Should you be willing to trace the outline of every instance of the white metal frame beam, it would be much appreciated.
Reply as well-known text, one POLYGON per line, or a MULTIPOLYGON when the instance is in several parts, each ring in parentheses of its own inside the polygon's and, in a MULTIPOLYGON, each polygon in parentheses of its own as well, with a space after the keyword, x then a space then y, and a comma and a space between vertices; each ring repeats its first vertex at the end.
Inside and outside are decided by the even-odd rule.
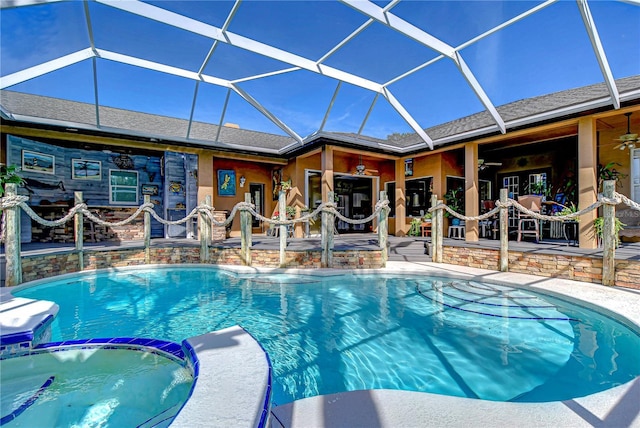
MULTIPOLYGON (((100 3, 179 28, 258 54, 316 73, 366 89, 384 95, 389 101, 388 92, 381 84, 311 60, 283 50, 213 26, 183 16, 140 1, 130 1, 96 0, 100 3)), ((431 140, 417 122, 408 112, 397 99, 393 98, 392 106, 425 142, 432 148, 431 140)), ((201 75, 200 79, 214 83, 208 79, 218 79, 211 76, 201 75)))
POLYGON ((587 32, 606 84, 608 88, 614 108, 619 110, 620 106, 620 97, 615 82, 615 80, 612 73, 603 47, 594 21, 590 9, 586 0, 576 0, 580 12, 587 32))
MULTIPOLYGON (((459 71, 460 71, 471 88, 493 118, 498 127, 502 133, 506 132, 504 121, 477 80, 456 49, 437 38, 422 30, 380 7, 368 1, 356 0, 340 0, 344 3, 369 17, 374 19, 427 47, 454 61, 459 71)), ((432 149, 432 143, 427 141, 427 142, 432 149)), ((423 133, 417 132, 422 137, 423 133)))
POLYGON ((22 70, 5 76, 0 79, 0 89, 4 89, 9 87, 26 81, 77 63, 93 57, 95 52, 90 48, 86 48, 75 52, 22 70))
MULTIPOLYGON (((211 47, 197 72, 97 48, 93 36, 93 30, 89 13, 88 0, 83 0, 90 47, 19 71, 0 78, 1 90, 88 59, 92 59, 97 127, 100 127, 97 66, 97 58, 114 61, 196 81, 186 137, 188 140, 201 81, 229 89, 222 116, 226 113, 230 91, 233 91, 296 141, 292 146, 303 143, 303 139, 241 87, 239 83, 304 69, 339 81, 318 132, 322 132, 331 111, 342 82, 372 91, 375 97, 360 127, 360 134, 379 96, 382 95, 429 147, 433 149, 433 141, 389 89, 390 85, 444 58, 451 59, 494 121, 499 132, 506 133, 506 124, 461 55, 461 50, 555 3, 560 0, 547 0, 469 40, 456 47, 450 45, 395 15, 391 11, 401 0, 392 0, 383 8, 368 0, 339 0, 369 19, 333 47, 319 59, 310 59, 228 31, 229 26, 238 11, 242 0, 236 0, 223 26, 219 28, 139 0, 94 0, 98 3, 184 30, 213 40, 211 47), (438 53, 436 57, 384 83, 379 83, 325 64, 326 60, 365 30, 376 21, 438 53), (289 67, 267 73, 231 80, 204 74, 204 71, 220 42, 282 62, 289 67)), ((587 0, 576 0, 581 16, 610 95, 611 103, 617 110, 623 98, 619 93, 593 18, 587 0)), ((56 2, 61 0, 0 0, 0 8, 5 9, 56 2)), ((640 0, 620 0, 638 6, 640 0)), ((424 146, 419 144, 411 148, 424 146)))
POLYGON ((40 5, 42 4, 60 2, 64 0, 0 0, 0 9, 7 9, 28 6, 40 5))

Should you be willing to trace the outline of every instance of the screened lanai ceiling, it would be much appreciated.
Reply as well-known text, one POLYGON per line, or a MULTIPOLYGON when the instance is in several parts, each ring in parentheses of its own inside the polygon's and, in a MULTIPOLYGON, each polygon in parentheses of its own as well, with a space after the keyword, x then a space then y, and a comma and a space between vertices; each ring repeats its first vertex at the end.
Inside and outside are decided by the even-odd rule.
MULTIPOLYGON (((525 123, 527 112, 509 116, 507 107, 525 100, 575 88, 594 87, 593 96, 574 101, 584 107, 591 102, 618 109, 626 101, 640 99, 640 43, 640 1, 632 1, 364 1, 73 1, 1 0, 0 79, 3 118, 156 137, 211 146, 223 145, 230 128, 257 132, 242 134, 247 143, 287 151, 326 133, 347 136, 354 141, 407 151, 449 143, 456 132, 440 135, 430 130, 471 115, 482 118, 482 132, 506 132, 513 122, 525 123), (135 124, 139 121, 159 124, 150 129, 135 124)), ((570 110, 572 101, 566 99, 561 107, 570 110)))

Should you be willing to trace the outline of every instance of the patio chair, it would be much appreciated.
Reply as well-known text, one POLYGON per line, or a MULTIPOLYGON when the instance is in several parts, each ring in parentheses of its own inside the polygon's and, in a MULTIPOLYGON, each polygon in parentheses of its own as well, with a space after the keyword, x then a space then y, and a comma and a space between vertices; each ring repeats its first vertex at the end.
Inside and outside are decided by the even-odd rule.
POLYGON ((429 221, 423 221, 420 226, 421 233, 422 237, 426 237, 431 236, 431 233, 432 223, 429 219, 429 221))
MULTIPOLYGON (((539 220, 523 212, 518 211, 518 218, 517 241, 520 242, 523 235, 531 235, 535 236, 536 242, 540 242, 540 227, 539 220)), ((518 203, 529 210, 535 213, 541 213, 542 197, 535 195, 518 196, 518 203)))
MULTIPOLYGON (((499 219, 498 215, 494 215, 478 223, 480 224, 482 237, 486 238, 488 237, 492 237, 492 239, 496 239, 499 231, 499 219)), ((481 200, 482 213, 489 212, 495 208, 495 201, 491 200, 481 200)))

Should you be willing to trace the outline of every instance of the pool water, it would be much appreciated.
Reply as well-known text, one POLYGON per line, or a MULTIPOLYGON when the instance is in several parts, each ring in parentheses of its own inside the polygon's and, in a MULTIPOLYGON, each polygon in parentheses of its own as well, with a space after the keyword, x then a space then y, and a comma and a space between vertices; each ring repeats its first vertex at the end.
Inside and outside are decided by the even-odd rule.
POLYGON ((193 377, 190 371, 176 361, 154 353, 124 349, 65 349, 54 352, 45 352, 0 360, 2 395, 0 410, 3 426, 12 427, 64 426, 69 427, 167 426, 187 399, 193 383, 193 377))
POLYGON ((61 308, 52 326, 53 340, 124 336, 148 337, 179 342, 183 339, 238 324, 252 334, 270 354, 274 371, 273 402, 278 405, 311 396, 361 389, 389 388, 502 401, 538 402, 564 400, 599 392, 627 382, 640 375, 640 363, 636 355, 640 346, 640 335, 616 320, 563 300, 505 286, 421 276, 348 275, 328 277, 265 274, 241 275, 207 267, 155 267, 80 275, 17 291, 16 296, 55 301, 61 308))

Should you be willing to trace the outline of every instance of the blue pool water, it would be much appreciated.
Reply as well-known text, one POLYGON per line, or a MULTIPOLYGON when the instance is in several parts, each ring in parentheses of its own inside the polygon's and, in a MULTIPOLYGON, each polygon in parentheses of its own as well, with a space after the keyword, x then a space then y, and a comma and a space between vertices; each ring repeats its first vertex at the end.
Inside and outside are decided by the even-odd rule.
POLYGON ((0 403, 1 425, 8 427, 39 427, 43 426, 80 427, 168 426, 186 400, 193 384, 193 376, 190 370, 178 361, 154 353, 135 350, 89 348, 85 347, 42 352, 0 360, 1 399, 0 403))
POLYGON ((278 405, 305 397, 360 389, 389 388, 502 401, 538 402, 564 400, 595 393, 628 382, 640 374, 640 335, 613 319, 566 301, 510 287, 451 279, 416 276, 349 275, 330 277, 279 275, 242 275, 206 267, 172 267, 118 271, 80 275, 17 291, 16 296, 55 301, 61 308, 52 326, 53 340, 124 336, 150 337, 178 342, 186 338, 238 324, 257 338, 271 357, 274 370, 273 401, 278 405))

